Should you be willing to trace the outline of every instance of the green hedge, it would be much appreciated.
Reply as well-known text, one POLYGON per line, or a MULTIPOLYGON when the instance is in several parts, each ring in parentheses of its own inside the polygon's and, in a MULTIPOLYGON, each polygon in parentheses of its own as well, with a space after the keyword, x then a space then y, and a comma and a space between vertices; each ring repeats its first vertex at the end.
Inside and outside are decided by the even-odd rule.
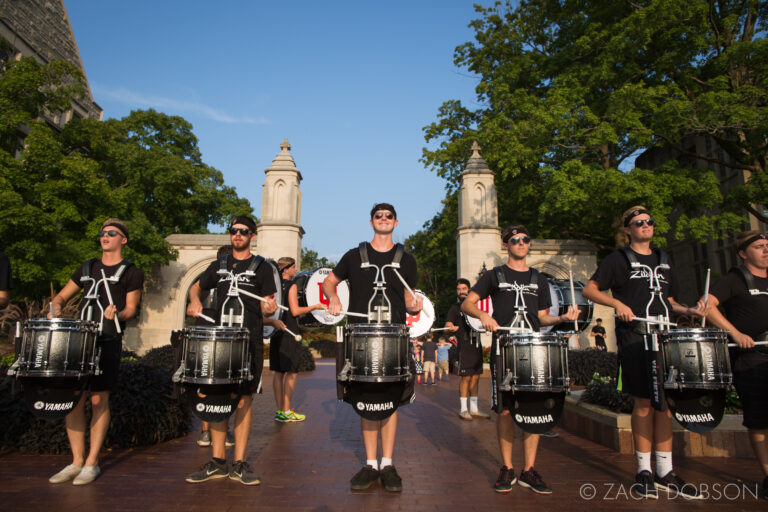
POLYGON ((568 357, 569 373, 571 385, 584 386, 589 384, 594 374, 598 373, 599 375, 615 377, 618 371, 617 353, 590 348, 581 350, 568 350, 568 357))

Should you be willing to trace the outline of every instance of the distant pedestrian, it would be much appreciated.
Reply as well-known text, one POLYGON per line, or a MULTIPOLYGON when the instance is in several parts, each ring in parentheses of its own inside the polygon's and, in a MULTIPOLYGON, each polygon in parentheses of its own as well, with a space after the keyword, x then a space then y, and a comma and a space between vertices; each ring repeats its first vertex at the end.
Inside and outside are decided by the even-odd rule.
POLYGON ((415 365, 416 381, 419 385, 422 381, 422 376, 424 372, 423 367, 423 363, 421 346, 417 342, 413 346, 413 357, 415 365))
POLYGON ((597 318, 594 326, 593 326, 589 335, 590 337, 594 337, 595 344, 595 348, 599 350, 606 351, 607 349, 605 341, 606 330, 602 325, 602 318, 597 318))
POLYGON ((437 360, 437 345, 433 340, 433 334, 428 333, 422 347, 423 366, 424 372, 424 385, 435 385, 435 371, 437 360))
POLYGON ((450 370, 449 362, 450 356, 450 349, 452 345, 444 335, 438 338, 437 349, 437 358, 438 380, 442 381, 444 377, 447 381, 450 370))

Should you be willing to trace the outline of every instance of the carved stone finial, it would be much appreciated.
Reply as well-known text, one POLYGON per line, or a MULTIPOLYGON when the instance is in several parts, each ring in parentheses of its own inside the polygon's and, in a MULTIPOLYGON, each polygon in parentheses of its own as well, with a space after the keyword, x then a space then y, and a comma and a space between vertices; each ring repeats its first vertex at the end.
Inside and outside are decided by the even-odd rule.
POLYGON ((284 153, 291 150, 291 146, 287 138, 285 138, 283 142, 282 142, 280 146, 282 149, 284 153))
POLYGON ((471 158, 478 158, 480 157, 480 153, 481 148, 477 141, 475 140, 472 145, 471 149, 473 152, 471 156, 471 158))

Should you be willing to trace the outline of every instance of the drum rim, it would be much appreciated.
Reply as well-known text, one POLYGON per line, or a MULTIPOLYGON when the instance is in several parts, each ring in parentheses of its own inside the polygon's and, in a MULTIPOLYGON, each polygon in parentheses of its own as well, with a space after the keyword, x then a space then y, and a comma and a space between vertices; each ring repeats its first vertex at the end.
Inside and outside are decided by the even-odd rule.
POLYGON ((98 322, 78 319, 76 318, 63 318, 57 317, 55 318, 37 318, 25 320, 23 326, 24 330, 52 330, 58 327, 58 330, 67 330, 82 331, 86 332, 92 330, 98 330, 98 322))

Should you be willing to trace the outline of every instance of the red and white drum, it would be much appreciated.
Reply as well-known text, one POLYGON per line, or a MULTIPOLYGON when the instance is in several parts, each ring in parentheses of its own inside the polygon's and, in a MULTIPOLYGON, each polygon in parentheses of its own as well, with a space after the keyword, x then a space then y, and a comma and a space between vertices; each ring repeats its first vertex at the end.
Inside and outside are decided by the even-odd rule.
MULTIPOLYGON (((297 286, 297 292, 299 305, 305 307, 320 303, 327 307, 329 304, 329 300, 322 291, 322 284, 326 277, 332 272, 332 268, 320 268, 304 271, 296 275, 294 281, 297 286)), ((343 320, 344 315, 329 315, 326 310, 315 310, 311 312, 311 317, 307 316, 300 318, 299 323, 303 325, 311 325, 314 323, 326 325, 334 325, 343 320)), ((337 286, 336 291, 344 311, 348 310, 350 296, 348 283, 346 280, 341 282, 337 286)))
MULTIPOLYGON (((274 260, 268 259, 262 264, 268 264, 272 271, 273 277, 275 283, 276 293, 273 295, 278 305, 283 304, 281 280, 280 274, 277 263, 274 260)), ((263 338, 271 338, 277 331, 274 326, 264 325, 263 328, 263 338)), ((282 310, 278 307, 275 312, 267 318, 273 320, 279 320, 282 315, 282 310)))
MULTIPOLYGON (((494 311, 493 307, 493 303, 490 296, 484 299, 477 302, 476 306, 482 311, 492 316, 494 311)), ((480 319, 466 315, 465 316, 466 320, 469 325, 471 329, 477 332, 485 332, 480 319)))
POLYGON ((417 338, 427 333, 433 325, 435 317, 434 306, 428 297, 424 293, 419 290, 414 290, 415 295, 423 299, 423 310, 416 315, 407 314, 406 323, 409 328, 409 334, 410 338, 417 338))

